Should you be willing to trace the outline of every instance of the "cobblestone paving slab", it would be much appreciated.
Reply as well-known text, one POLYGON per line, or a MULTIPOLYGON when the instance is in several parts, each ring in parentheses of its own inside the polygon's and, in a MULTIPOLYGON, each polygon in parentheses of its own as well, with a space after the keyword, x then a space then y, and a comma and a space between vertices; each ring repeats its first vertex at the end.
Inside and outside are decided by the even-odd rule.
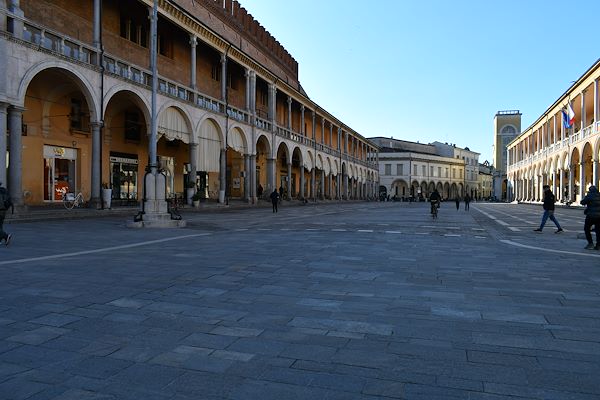
POLYGON ((0 399, 157 399, 161 400, 304 399, 513 399, 600 399, 600 265, 577 236, 583 221, 578 210, 562 209, 556 214, 566 230, 562 235, 536 234, 513 222, 524 220, 539 221, 541 211, 535 207, 475 203, 469 213, 442 206, 438 221, 430 221, 425 204, 389 203, 343 204, 338 207, 284 207, 275 215, 264 209, 190 215, 188 230, 126 230, 121 220, 59 221, 11 225, 16 241, 0 251, 0 399), (521 219, 506 218, 506 226, 487 217, 513 215, 521 219), (528 247, 511 246, 505 239, 528 247))

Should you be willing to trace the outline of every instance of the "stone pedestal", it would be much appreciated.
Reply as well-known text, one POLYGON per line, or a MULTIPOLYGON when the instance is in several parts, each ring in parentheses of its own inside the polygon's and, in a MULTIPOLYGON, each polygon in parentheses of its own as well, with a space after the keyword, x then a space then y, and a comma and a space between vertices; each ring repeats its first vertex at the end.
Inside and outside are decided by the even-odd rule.
POLYGON ((168 208, 165 196, 166 178, 163 174, 157 173, 146 173, 144 178, 145 190, 145 200, 143 206, 144 214, 141 215, 141 220, 127 223, 127 226, 131 228, 171 228, 186 227, 186 222, 182 220, 176 220, 171 218, 171 214, 168 213, 168 208))

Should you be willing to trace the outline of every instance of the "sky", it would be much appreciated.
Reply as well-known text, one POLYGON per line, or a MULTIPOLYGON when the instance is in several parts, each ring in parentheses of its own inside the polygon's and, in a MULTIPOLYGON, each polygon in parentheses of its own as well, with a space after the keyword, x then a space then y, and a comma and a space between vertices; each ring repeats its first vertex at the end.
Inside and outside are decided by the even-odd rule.
POLYGON ((600 1, 596 0, 320 0, 239 0, 240 4, 274 36, 298 62, 300 82, 310 99, 364 137, 383 136, 423 143, 438 141, 452 143, 480 153, 479 161, 492 160, 493 120, 497 110, 519 110, 522 114, 522 131, 526 129, 559 97, 600 58, 596 17, 600 14, 600 1))

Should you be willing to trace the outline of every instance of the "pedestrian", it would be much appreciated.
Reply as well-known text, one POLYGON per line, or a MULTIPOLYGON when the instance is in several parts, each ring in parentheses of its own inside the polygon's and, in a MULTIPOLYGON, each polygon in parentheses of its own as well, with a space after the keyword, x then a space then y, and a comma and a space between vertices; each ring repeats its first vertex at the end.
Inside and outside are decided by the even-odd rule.
POLYGON ((272 203, 273 209, 273 213, 279 212, 278 211, 278 209, 279 195, 276 189, 274 189, 270 196, 272 203))
POLYGON ((466 194, 465 197, 464 202, 465 200, 465 211, 467 211, 469 210, 471 198, 469 194, 466 194))
POLYGON ((457 211, 459 210, 460 204, 460 199, 457 195, 455 199, 456 207, 457 211))
POLYGON ((11 241, 12 235, 7 233, 3 230, 3 224, 5 219, 6 213, 10 208, 14 214, 14 207, 7 189, 2 186, 2 182, 0 182, 0 244, 3 240, 7 247, 11 241))
POLYGON ((554 195, 550 189, 550 185, 544 185, 543 188, 544 192, 543 197, 543 205, 544 213, 541 222, 540 227, 534 230, 536 232, 541 232, 548 218, 553 221, 557 228, 556 233, 564 232, 554 215, 555 205, 556 200, 554 195))
POLYGON ((257 190, 258 199, 259 198, 261 198, 263 194, 263 190, 264 190, 261 184, 259 183, 257 190))
POLYGON ((284 188, 282 184, 279 188, 279 199, 280 203, 283 198, 284 192, 284 188))
POLYGON ((600 250, 600 194, 596 186, 593 185, 589 187, 587 195, 579 202, 583 205, 587 205, 584 212, 586 216, 584 224, 584 231, 588 243, 584 249, 591 249, 600 250), (596 245, 594 248, 591 232, 591 228, 592 224, 595 228, 596 238, 596 245))

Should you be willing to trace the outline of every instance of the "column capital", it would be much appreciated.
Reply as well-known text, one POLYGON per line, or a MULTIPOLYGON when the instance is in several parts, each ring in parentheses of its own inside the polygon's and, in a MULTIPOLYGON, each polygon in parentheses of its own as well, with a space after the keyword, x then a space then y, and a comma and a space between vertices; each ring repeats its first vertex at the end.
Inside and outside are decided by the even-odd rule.
POLYGON ((26 108, 20 106, 10 105, 8 109, 9 113, 21 113, 27 110, 26 109, 26 108))
POLYGON ((102 128, 104 125, 104 121, 93 121, 95 122, 90 122, 90 126, 93 128, 102 128))
POLYGON ((305 112, 306 109, 304 105, 302 104, 300 108, 302 112, 305 112))
POLYGON ((288 95, 287 100, 288 105, 291 105, 292 103, 292 98, 293 97, 289 96, 288 95))
POLYGON ((192 47, 196 47, 197 45, 197 36, 194 34, 190 34, 190 38, 189 43, 191 46, 192 47))

